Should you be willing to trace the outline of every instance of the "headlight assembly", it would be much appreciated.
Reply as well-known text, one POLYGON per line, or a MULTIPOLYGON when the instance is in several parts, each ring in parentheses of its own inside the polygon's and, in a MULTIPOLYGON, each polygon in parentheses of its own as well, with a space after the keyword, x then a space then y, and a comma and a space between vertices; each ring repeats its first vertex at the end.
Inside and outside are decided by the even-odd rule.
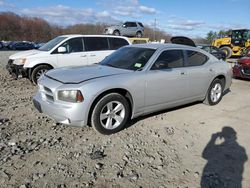
POLYGON ((81 91, 77 90, 61 90, 59 91, 58 92, 58 100, 63 100, 61 101, 76 103, 83 102, 84 99, 82 94, 81 91))
POLYGON ((24 65, 26 61, 26 58, 22 58, 14 60, 14 63, 17 65, 24 65))

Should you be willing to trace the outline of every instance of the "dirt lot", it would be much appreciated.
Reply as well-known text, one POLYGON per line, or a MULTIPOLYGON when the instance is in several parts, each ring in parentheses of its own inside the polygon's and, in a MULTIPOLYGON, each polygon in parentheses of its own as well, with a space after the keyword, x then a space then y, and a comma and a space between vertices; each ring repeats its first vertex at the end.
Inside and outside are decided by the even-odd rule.
MULTIPOLYGON (((4 71, 4 66, 0 67, 0 187, 123 187, 191 187, 189 188, 200 187, 201 181, 212 187, 239 187, 240 182, 246 188, 250 188, 250 163, 247 158, 250 154, 250 123, 249 119, 250 111, 250 82, 242 80, 234 80, 230 91, 218 105, 212 107, 199 103, 167 111, 135 120, 124 130, 112 136, 103 136, 88 127, 82 129, 58 125, 54 122, 36 111, 33 106, 31 100, 37 89, 27 79, 14 80, 4 71)), ((9 52, 0 52, 0 63, 5 66, 9 52)))

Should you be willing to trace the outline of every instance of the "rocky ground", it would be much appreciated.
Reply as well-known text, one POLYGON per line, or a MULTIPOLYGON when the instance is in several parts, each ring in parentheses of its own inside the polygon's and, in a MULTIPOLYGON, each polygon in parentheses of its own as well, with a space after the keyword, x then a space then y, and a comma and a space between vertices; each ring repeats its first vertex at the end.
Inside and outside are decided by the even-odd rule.
MULTIPOLYGON (((234 80, 230 91, 219 104, 213 107, 198 103, 137 119, 131 122, 125 130, 110 136, 104 136, 97 133, 90 127, 77 128, 58 125, 52 120, 38 113, 34 108, 31 100, 37 89, 27 79, 13 80, 4 68, 7 60, 7 56, 14 52, 0 52, 0 99, 0 187, 56 187, 60 188, 67 187, 185 187, 200 187, 200 183, 204 180, 212 187, 229 187, 239 180, 244 187, 250 187, 250 164, 245 156, 250 156, 250 138, 249 134, 250 128, 249 118, 250 110, 250 82, 242 80, 234 80), (224 126, 231 127, 237 134, 237 140, 231 140, 229 145, 224 144, 222 149, 215 149, 218 144, 213 145, 209 155, 205 155, 203 151, 211 146, 209 142, 212 135, 222 130, 224 126), (227 169, 230 164, 244 165, 244 169, 233 166, 227 169), (208 159, 213 167, 206 171, 208 159), (214 160, 209 160, 219 153, 223 153, 214 160), (223 169, 222 171, 216 169, 223 169)), ((220 142, 220 138, 215 141, 220 142)))

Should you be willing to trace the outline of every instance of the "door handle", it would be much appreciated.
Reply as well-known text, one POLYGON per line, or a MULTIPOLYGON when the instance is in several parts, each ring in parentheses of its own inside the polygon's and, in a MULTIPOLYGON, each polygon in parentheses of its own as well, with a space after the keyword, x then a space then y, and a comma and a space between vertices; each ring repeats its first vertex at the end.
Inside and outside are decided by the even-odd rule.
POLYGON ((82 55, 79 57, 86 57, 86 55, 82 55))
POLYGON ((185 72, 181 72, 181 75, 185 75, 185 72))
POLYGON ((89 55, 92 57, 97 56, 94 54, 89 55))

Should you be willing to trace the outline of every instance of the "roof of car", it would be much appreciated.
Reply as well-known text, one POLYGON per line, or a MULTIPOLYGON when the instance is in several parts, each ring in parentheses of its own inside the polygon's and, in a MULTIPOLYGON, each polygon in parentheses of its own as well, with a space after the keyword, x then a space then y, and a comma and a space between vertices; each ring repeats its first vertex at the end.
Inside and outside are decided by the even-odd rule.
POLYGON ((159 43, 146 43, 144 44, 135 44, 131 45, 134 47, 149 48, 155 49, 166 48, 175 48, 190 49, 200 49, 198 48, 186 45, 175 44, 169 43, 163 43, 165 44, 159 43))
POLYGON ((66 37, 70 38, 75 37, 105 37, 120 38, 124 38, 128 40, 127 37, 120 36, 108 35, 89 35, 75 34, 70 34, 68 35, 61 35, 61 37, 66 37))

